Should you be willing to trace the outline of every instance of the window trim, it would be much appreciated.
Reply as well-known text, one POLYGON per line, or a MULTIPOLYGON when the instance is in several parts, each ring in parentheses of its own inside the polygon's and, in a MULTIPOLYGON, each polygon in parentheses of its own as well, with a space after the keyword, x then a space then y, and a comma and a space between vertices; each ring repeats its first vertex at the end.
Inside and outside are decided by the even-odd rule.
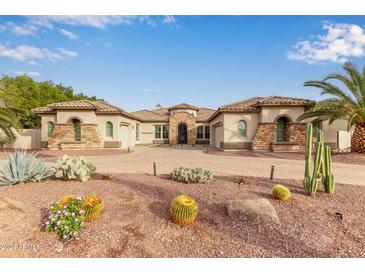
POLYGON ((241 119, 241 120, 240 119, 237 123, 237 131, 239 136, 242 137, 247 137, 247 123, 246 121, 241 119), (240 128, 240 123, 242 122, 244 125, 244 129, 240 128), (241 133, 242 130, 242 135, 241 133))
POLYGON ((204 125, 200 125, 196 127, 196 139, 199 140, 210 140, 210 126, 208 125, 202 124, 204 125), (199 138, 199 135, 201 132, 202 138, 199 138), (209 134, 209 138, 206 137, 207 133, 209 134), (201 130, 203 131, 199 132, 199 128, 203 129, 201 130), (209 130, 208 131, 205 129, 209 128, 209 130))
POLYGON ((48 121, 47 124, 47 136, 50 137, 52 136, 55 126, 53 122, 52 121, 48 121), (51 125, 52 129, 50 131, 50 127, 51 125))
POLYGON ((140 129, 140 123, 136 123, 136 141, 140 141, 140 134, 141 136, 140 129))
POLYGON ((113 138, 114 136, 114 127, 112 122, 111 121, 107 121, 105 125, 105 137, 108 138, 113 138), (107 131, 110 130, 110 132, 107 131), (108 134, 110 133, 111 135, 108 134))

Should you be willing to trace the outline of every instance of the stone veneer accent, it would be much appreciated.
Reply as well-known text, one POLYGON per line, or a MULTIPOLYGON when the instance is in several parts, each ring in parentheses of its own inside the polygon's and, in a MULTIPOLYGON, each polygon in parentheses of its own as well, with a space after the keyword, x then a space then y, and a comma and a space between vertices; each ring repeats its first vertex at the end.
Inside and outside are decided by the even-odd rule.
POLYGON ((63 142, 66 146, 69 150, 74 146, 76 148, 91 148, 98 148, 102 147, 102 140, 98 132, 97 128, 97 124, 86 124, 82 123, 80 124, 81 128, 81 141, 75 141, 74 127, 72 123, 67 123, 63 124, 56 124, 54 128, 53 133, 48 140, 48 149, 60 149, 63 142))
POLYGON ((306 123, 288 123, 285 134, 286 141, 281 145, 276 141, 277 127, 277 123, 259 123, 257 127, 255 135, 252 142, 252 150, 266 150, 279 149, 284 151, 284 148, 287 147, 287 151, 303 151, 305 146, 306 123))
POLYGON ((186 123, 188 136, 187 137, 187 144, 191 145, 196 144, 196 120, 194 116, 193 115, 186 112, 181 111, 174 114, 174 115, 170 116, 169 123, 169 144, 173 145, 178 144, 178 125, 182 122, 186 123))

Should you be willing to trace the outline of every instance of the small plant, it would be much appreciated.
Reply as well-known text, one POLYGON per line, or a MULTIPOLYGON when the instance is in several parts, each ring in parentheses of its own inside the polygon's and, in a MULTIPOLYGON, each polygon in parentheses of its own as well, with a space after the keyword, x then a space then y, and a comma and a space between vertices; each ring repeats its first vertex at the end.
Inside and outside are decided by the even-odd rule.
POLYGON ((88 195, 82 199, 82 207, 85 211, 85 213, 86 221, 90 221, 95 219, 99 217, 102 213, 104 209, 104 204, 101 198, 96 195, 88 195))
POLYGON ((84 226, 85 216, 85 211, 82 207, 82 197, 69 198, 71 196, 67 196, 63 198, 62 197, 61 201, 70 201, 62 207, 60 203, 56 203, 52 204, 49 213, 48 217, 44 223, 46 231, 56 232, 62 242, 67 242, 73 239, 79 239, 79 235, 84 226))
POLYGON ((179 195, 172 200, 170 207, 170 215, 172 220, 177 223, 182 224, 190 224, 194 222, 196 218, 198 210, 198 207, 196 201, 192 198, 188 196, 184 195, 179 195))
POLYGON ((46 179, 51 176, 52 176, 53 172, 51 168, 40 160, 36 159, 37 153, 34 152, 30 154, 28 154, 24 151, 17 150, 16 152, 12 154, 8 153, 5 160, 1 161, 0 166, 0 185, 7 185, 16 184, 22 182, 38 182, 46 179))
POLYGON ((84 157, 80 157, 72 158, 66 155, 62 156, 64 157, 59 158, 53 167, 54 167, 56 171, 55 176, 58 178, 65 178, 69 180, 79 180, 83 182, 88 181, 93 173, 96 169, 94 165, 84 157))
POLYGON ((207 170, 200 168, 196 168, 192 169, 188 168, 180 167, 173 170, 170 175, 171 175, 172 180, 180 182, 189 183, 210 183, 212 182, 214 178, 211 172, 207 170))
POLYGON ((286 187, 282 185, 278 184, 272 188, 272 194, 273 198, 284 201, 290 200, 289 199, 291 195, 290 190, 286 187))

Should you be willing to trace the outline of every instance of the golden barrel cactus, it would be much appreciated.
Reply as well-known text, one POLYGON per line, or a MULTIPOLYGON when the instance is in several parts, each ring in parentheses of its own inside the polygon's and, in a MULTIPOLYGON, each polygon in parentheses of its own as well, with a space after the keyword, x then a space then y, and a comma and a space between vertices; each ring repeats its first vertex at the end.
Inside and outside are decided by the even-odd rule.
POLYGON ((82 207, 85 211, 85 213, 86 221, 90 221, 95 219, 99 217, 102 213, 104 209, 104 204, 101 198, 96 195, 88 195, 82 199, 82 207))
POLYGON ((188 196, 184 195, 179 195, 172 200, 170 207, 170 215, 172 220, 177 223, 182 224, 190 224, 194 222, 197 216, 198 208, 196 201, 192 198, 188 196))
POLYGON ((76 195, 68 195, 63 197, 59 200, 58 205, 59 203, 60 207, 64 207, 64 206, 69 204, 70 202, 76 198, 76 195))
POLYGON ((289 189, 283 185, 277 184, 272 189, 272 194, 273 198, 284 201, 286 201, 290 198, 291 194, 289 189))

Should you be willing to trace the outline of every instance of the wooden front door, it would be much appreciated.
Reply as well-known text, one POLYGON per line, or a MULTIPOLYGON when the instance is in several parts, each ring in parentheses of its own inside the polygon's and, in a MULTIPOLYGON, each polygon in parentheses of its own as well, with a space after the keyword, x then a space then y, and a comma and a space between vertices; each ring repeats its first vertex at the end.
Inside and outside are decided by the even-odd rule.
POLYGON ((178 127, 178 143, 181 144, 187 144, 187 125, 184 123, 180 123, 178 127))

